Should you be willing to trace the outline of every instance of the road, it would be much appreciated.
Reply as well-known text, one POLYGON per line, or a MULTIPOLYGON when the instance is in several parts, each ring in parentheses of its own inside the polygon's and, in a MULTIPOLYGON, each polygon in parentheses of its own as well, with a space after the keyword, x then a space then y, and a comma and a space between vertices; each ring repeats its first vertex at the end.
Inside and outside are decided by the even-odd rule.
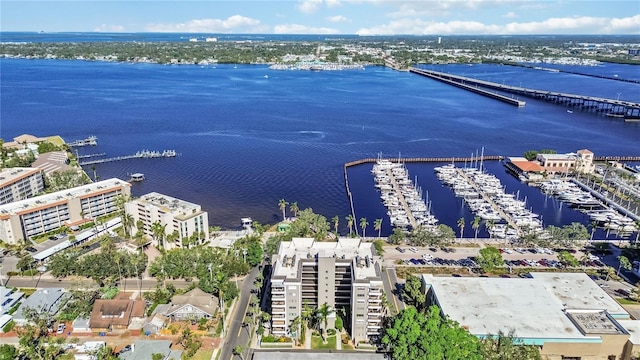
POLYGON ((404 309, 406 306, 402 300, 401 296, 400 287, 401 286, 396 276, 395 268, 391 267, 386 267, 382 274, 384 291, 390 305, 396 310, 391 313, 396 313, 404 309))
POLYGON ((242 283, 239 300, 234 312, 231 314, 231 319, 228 327, 228 331, 225 335, 225 339, 220 352, 219 360, 229 360, 233 358, 233 349, 238 345, 240 345, 246 349, 250 339, 250 331, 249 327, 243 328, 242 323, 249 307, 251 296, 255 296, 251 292, 251 290, 254 286, 254 282, 259 272, 259 267, 254 267, 250 273, 245 278, 242 283))

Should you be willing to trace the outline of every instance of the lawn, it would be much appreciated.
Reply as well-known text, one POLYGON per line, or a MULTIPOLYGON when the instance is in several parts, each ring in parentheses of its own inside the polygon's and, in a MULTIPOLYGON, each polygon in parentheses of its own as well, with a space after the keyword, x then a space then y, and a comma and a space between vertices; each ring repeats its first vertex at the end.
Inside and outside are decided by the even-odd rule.
POLYGON ((636 305, 640 304, 640 303, 631 299, 625 298, 617 298, 616 296, 615 300, 620 304, 625 305, 636 305))
POLYGON ((212 356, 214 350, 212 349, 200 349, 195 353, 193 357, 191 357, 191 360, 210 360, 212 356))
POLYGON ((336 335, 332 335, 327 338, 327 344, 323 344, 322 337, 318 336, 312 336, 311 343, 311 348, 314 349, 331 349, 335 350, 336 348, 336 335))

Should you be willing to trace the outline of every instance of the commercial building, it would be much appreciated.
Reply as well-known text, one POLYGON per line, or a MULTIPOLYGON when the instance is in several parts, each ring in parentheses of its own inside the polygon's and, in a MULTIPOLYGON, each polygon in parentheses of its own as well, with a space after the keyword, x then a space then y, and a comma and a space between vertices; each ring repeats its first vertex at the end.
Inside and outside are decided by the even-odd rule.
POLYGON ((593 163, 594 159, 594 153, 586 149, 580 149, 577 153, 557 154, 538 154, 536 159, 544 169, 542 170, 550 174, 557 173, 561 173, 574 171, 585 173, 592 173, 595 167, 593 163))
POLYGON ((59 228, 64 225, 69 226, 81 223, 90 219, 109 214, 118 210, 116 200, 119 195, 130 196, 130 184, 117 178, 102 181, 6 204, 0 206, 0 238, 10 244, 14 244, 23 239, 28 239, 59 228))
POLYGON ((532 278, 439 277, 431 275, 423 275, 423 284, 427 297, 427 305, 437 305, 444 315, 457 322, 472 334, 479 337, 493 336, 501 332, 506 334, 512 331, 524 344, 539 345, 542 357, 550 360, 571 359, 589 360, 602 359, 612 360, 627 359, 636 339, 631 337, 623 323, 637 324, 621 306, 584 273, 531 273, 532 278))
POLYGON ((126 212, 133 217, 134 228, 139 221, 142 221, 144 234, 153 237, 153 233, 152 224, 157 222, 164 226, 165 232, 165 237, 177 232, 177 239, 174 241, 164 241, 164 248, 169 249, 176 247, 186 247, 192 245, 196 245, 209 239, 209 230, 208 213, 202 210, 201 206, 196 204, 192 203, 155 192, 151 192, 125 204, 126 212))
POLYGON ((35 196, 44 190, 44 182, 41 169, 39 168, 8 168, 0 170, 0 205, 6 204, 35 196))
POLYGON ((311 238, 294 238, 289 242, 281 242, 278 253, 272 260, 273 268, 271 278, 272 333, 277 336, 292 335, 300 329, 291 329, 291 322, 301 314, 304 307, 318 308, 326 304, 334 311, 327 320, 328 329, 334 327, 336 314, 344 313, 344 326, 350 331, 355 342, 366 341, 379 335, 384 311, 382 301, 382 280, 380 266, 374 259, 371 243, 366 243, 354 238, 341 238, 336 242, 318 242, 311 238))

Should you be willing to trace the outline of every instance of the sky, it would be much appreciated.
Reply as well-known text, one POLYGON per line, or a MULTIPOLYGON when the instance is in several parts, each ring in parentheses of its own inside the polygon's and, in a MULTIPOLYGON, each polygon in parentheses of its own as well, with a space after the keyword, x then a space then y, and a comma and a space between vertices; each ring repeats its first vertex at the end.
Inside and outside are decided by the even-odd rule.
POLYGON ((160 0, 62 1, 0 0, 0 31, 91 32, 178 32, 224 34, 345 34, 368 35, 519 35, 542 34, 640 34, 640 0, 630 0, 416 0, 412 1, 392 0, 252 0, 166 1, 160 0))

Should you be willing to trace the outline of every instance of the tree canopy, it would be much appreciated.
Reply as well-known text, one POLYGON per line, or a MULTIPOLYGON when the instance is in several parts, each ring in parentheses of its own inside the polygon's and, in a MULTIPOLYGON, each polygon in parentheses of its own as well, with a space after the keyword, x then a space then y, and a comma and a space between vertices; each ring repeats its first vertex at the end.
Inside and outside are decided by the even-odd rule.
POLYGON ((477 264, 481 268, 483 272, 491 271, 497 267, 504 265, 504 261, 500 252, 497 248, 489 246, 484 248, 479 251, 479 255, 476 259, 477 264))
POLYGON ((405 302, 416 307, 416 308, 421 309, 423 308, 426 300, 426 294, 422 290, 422 283, 419 276, 409 275, 406 279, 406 281, 402 290, 402 297, 405 302))
POLYGON ((413 307, 409 307, 403 310, 395 316, 389 319, 386 327, 383 331, 382 342, 388 349, 393 359, 398 360, 438 360, 449 359, 482 360, 478 339, 459 326, 456 322, 442 317, 438 306, 431 306, 424 314, 413 307))

